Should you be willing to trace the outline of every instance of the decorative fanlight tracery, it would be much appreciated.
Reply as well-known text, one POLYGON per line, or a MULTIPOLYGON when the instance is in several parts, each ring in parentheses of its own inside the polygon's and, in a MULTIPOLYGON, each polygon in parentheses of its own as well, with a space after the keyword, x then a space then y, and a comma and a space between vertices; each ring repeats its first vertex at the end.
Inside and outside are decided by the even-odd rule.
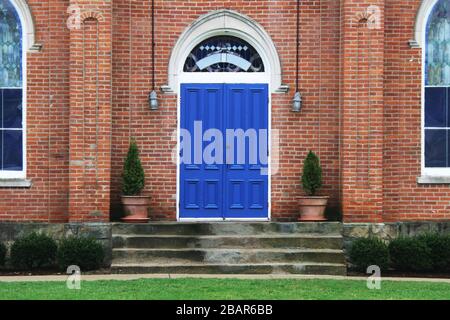
POLYGON ((260 55, 252 46, 245 41, 239 38, 230 36, 216 36, 208 39, 200 43, 190 53, 184 65, 184 72, 265 72, 264 64, 260 55))

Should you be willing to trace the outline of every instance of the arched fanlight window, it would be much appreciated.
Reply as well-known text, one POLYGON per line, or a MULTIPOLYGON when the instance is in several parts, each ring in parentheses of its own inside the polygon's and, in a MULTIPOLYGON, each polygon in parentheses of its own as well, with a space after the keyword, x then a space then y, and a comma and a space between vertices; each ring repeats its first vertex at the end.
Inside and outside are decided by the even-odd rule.
POLYGON ((15 8, 9 0, 0 0, 0 178, 18 177, 18 173, 24 172, 23 129, 23 125, 22 121, 23 117, 23 58, 22 27, 20 18, 15 8))
POLYGON ((217 36, 208 39, 197 45, 190 53, 184 65, 184 72, 264 72, 265 70, 262 59, 256 50, 248 43, 240 38, 229 36, 217 36))

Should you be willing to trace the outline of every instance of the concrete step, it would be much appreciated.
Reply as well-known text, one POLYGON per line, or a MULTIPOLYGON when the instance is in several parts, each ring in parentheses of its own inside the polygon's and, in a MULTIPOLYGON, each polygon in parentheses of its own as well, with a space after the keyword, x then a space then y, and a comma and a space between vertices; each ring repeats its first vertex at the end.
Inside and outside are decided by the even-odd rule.
POLYGON ((318 249, 130 249, 113 249, 113 255, 114 263, 120 264, 125 263, 156 263, 160 264, 181 263, 191 263, 195 262, 236 264, 237 263, 269 263, 276 262, 297 263, 303 261, 326 263, 345 263, 344 256, 342 250, 318 249))
POLYGON ((197 223, 160 222, 145 224, 113 224, 113 258, 112 273, 151 273, 204 274, 302 274, 345 275, 346 267, 343 251, 342 224, 326 222, 320 223, 289 223, 239 222, 197 223))
POLYGON ((118 234, 113 234, 113 248, 153 248, 166 249, 189 248, 216 248, 227 249, 225 248, 235 249, 244 248, 242 249, 282 248, 287 249, 291 248, 296 249, 342 249, 343 240, 341 235, 306 234, 262 235, 246 235, 242 236, 230 235, 211 236, 161 235, 136 235, 132 234, 128 235, 118 234))
POLYGON ((222 222, 200 223, 160 222, 162 223, 134 224, 129 224, 117 223, 112 225, 112 234, 169 235, 254 235, 263 234, 267 235, 274 234, 292 234, 307 233, 330 234, 342 234, 342 224, 338 222, 319 222, 297 223, 239 222, 222 222))
POLYGON ((143 274, 147 273, 152 274, 225 274, 300 274, 341 275, 346 275, 346 266, 343 264, 321 263, 312 263, 306 262, 302 263, 289 264, 283 263, 265 263, 231 264, 206 264, 204 263, 190 264, 112 264, 112 273, 119 274, 143 274))

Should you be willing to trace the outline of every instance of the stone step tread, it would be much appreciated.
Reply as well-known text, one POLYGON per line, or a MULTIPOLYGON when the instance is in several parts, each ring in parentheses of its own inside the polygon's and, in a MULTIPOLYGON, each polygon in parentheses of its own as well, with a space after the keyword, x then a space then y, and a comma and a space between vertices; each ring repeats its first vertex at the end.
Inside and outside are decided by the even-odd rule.
POLYGON ((342 249, 330 249, 286 248, 199 248, 162 249, 160 248, 155 249, 149 248, 139 249, 141 248, 123 249, 113 249, 112 253, 113 263, 151 263, 160 264, 165 263, 176 264, 203 263, 237 263, 241 264, 252 263, 299 263, 303 262, 338 263, 345 263, 345 256, 342 249))
POLYGON ((306 249, 284 248, 286 249, 278 248, 167 248, 169 249, 161 248, 113 248, 113 252, 193 252, 191 251, 200 252, 204 251, 221 252, 248 252, 287 253, 333 253, 340 254, 344 252, 343 250, 335 249, 306 249))
POLYGON ((172 267, 176 266, 185 267, 199 267, 203 266, 214 267, 226 266, 231 267, 247 267, 256 266, 254 267, 263 266, 294 266, 298 265, 305 266, 318 266, 341 267, 346 267, 346 264, 334 263, 308 262, 294 263, 278 262, 280 263, 275 262, 273 263, 182 263, 184 264, 176 263, 172 264, 164 263, 128 263, 112 264, 111 267, 115 268, 146 267, 172 267))
POLYGON ((310 222, 306 223, 294 222, 248 222, 158 222, 154 222, 146 224, 128 224, 114 223, 112 226, 112 234, 142 234, 193 235, 202 234, 206 235, 233 234, 239 235, 250 234, 274 234, 313 233, 326 234, 330 233, 339 234, 343 233, 343 225, 339 222, 310 222))
POLYGON ((263 238, 309 238, 313 239, 317 238, 326 239, 342 239, 344 236, 337 234, 317 234, 313 233, 303 234, 302 233, 296 234, 285 234, 275 233, 273 234, 247 235, 164 235, 130 234, 113 234, 113 237, 130 238, 168 238, 193 239, 191 238, 200 239, 210 239, 233 238, 256 238, 254 239, 263 238))
POLYGON ((169 273, 178 274, 299 274, 322 275, 337 275, 344 276, 347 272, 345 262, 313 262, 309 260, 300 262, 260 262, 245 262, 241 263, 231 262, 193 262, 189 261, 139 262, 117 262, 112 264, 111 269, 112 273, 117 273, 142 274, 146 273, 165 274, 169 273))

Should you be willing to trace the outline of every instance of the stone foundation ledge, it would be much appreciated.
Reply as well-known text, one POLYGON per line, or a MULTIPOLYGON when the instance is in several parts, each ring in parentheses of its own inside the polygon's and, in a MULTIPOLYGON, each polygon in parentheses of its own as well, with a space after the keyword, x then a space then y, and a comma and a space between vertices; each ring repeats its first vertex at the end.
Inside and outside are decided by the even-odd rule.
POLYGON ((112 259, 112 228, 110 223, 32 223, 0 222, 0 242, 10 245, 14 240, 22 236, 33 232, 44 233, 52 237, 56 240, 60 240, 66 237, 73 236, 77 236, 92 237, 98 240, 103 246, 105 250, 105 257, 104 266, 106 267, 110 266, 112 259))

